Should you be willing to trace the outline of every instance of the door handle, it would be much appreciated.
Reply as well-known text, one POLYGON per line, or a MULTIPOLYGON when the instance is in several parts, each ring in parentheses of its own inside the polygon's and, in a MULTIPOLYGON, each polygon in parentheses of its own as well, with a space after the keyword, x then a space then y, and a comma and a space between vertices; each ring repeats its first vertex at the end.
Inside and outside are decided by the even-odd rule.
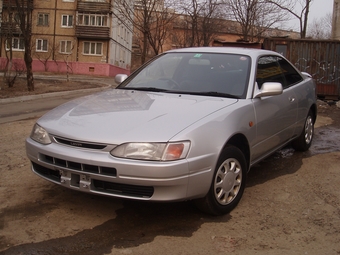
POLYGON ((295 97, 289 97, 289 101, 292 102, 296 101, 295 100, 295 97))

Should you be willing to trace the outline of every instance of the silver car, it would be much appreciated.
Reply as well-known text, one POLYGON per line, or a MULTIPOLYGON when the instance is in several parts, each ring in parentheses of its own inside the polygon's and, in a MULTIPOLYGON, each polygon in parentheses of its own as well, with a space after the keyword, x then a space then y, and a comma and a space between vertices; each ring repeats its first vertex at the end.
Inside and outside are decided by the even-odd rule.
POLYGON ((282 56, 274 52, 254 49, 205 47, 181 49, 169 51, 156 57, 129 76, 117 75, 115 80, 121 84, 116 88, 71 101, 56 108, 40 118, 34 126, 31 135, 26 141, 27 156, 31 160, 33 172, 45 179, 68 188, 85 192, 116 197, 149 201, 170 201, 193 200, 198 207, 205 212, 216 215, 228 213, 238 204, 244 191, 247 173, 253 165, 287 144, 291 144, 297 150, 306 151, 311 145, 317 113, 315 83, 308 74, 300 72, 282 56))

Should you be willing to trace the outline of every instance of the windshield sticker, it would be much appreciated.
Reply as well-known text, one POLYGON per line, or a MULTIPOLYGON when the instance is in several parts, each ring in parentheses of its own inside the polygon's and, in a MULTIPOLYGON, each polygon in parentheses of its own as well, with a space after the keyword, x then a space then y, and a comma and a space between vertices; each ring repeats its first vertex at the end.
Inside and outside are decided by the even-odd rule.
POLYGON ((197 54, 193 57, 195 58, 199 58, 203 55, 201 54, 197 54))

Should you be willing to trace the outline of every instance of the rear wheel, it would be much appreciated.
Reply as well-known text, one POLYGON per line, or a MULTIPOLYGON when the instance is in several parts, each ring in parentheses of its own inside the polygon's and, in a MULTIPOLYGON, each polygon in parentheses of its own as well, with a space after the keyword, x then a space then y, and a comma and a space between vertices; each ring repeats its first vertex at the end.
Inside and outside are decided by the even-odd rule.
POLYGON ((292 145, 295 150, 300 151, 306 151, 310 148, 314 135, 314 116, 312 112, 310 110, 305 121, 305 123, 304 128, 299 137, 292 142, 292 145))
POLYGON ((234 209, 242 197, 245 185, 247 171, 246 166, 247 166, 245 158, 242 152, 237 148, 233 146, 227 146, 224 150, 219 159, 216 167, 210 189, 207 195, 203 198, 195 201, 197 207, 204 212, 215 215, 225 214, 234 209))

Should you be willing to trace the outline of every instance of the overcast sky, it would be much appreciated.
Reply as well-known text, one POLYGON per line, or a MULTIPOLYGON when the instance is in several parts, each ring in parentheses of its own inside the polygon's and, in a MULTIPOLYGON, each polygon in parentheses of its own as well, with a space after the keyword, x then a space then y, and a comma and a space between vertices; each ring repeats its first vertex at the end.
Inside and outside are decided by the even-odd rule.
POLYGON ((314 0, 312 3, 311 7, 310 16, 311 20, 316 17, 317 18, 323 17, 324 16, 328 13, 332 13, 333 11, 333 5, 334 1, 332 0, 314 0))
MULTIPOLYGON (((332 13, 333 11, 333 6, 334 0, 313 0, 310 10, 309 19, 308 23, 311 24, 315 18, 320 18, 324 17, 327 13, 332 13)), ((288 27, 298 31, 299 31, 299 23, 297 19, 292 19, 289 23, 288 27)))

